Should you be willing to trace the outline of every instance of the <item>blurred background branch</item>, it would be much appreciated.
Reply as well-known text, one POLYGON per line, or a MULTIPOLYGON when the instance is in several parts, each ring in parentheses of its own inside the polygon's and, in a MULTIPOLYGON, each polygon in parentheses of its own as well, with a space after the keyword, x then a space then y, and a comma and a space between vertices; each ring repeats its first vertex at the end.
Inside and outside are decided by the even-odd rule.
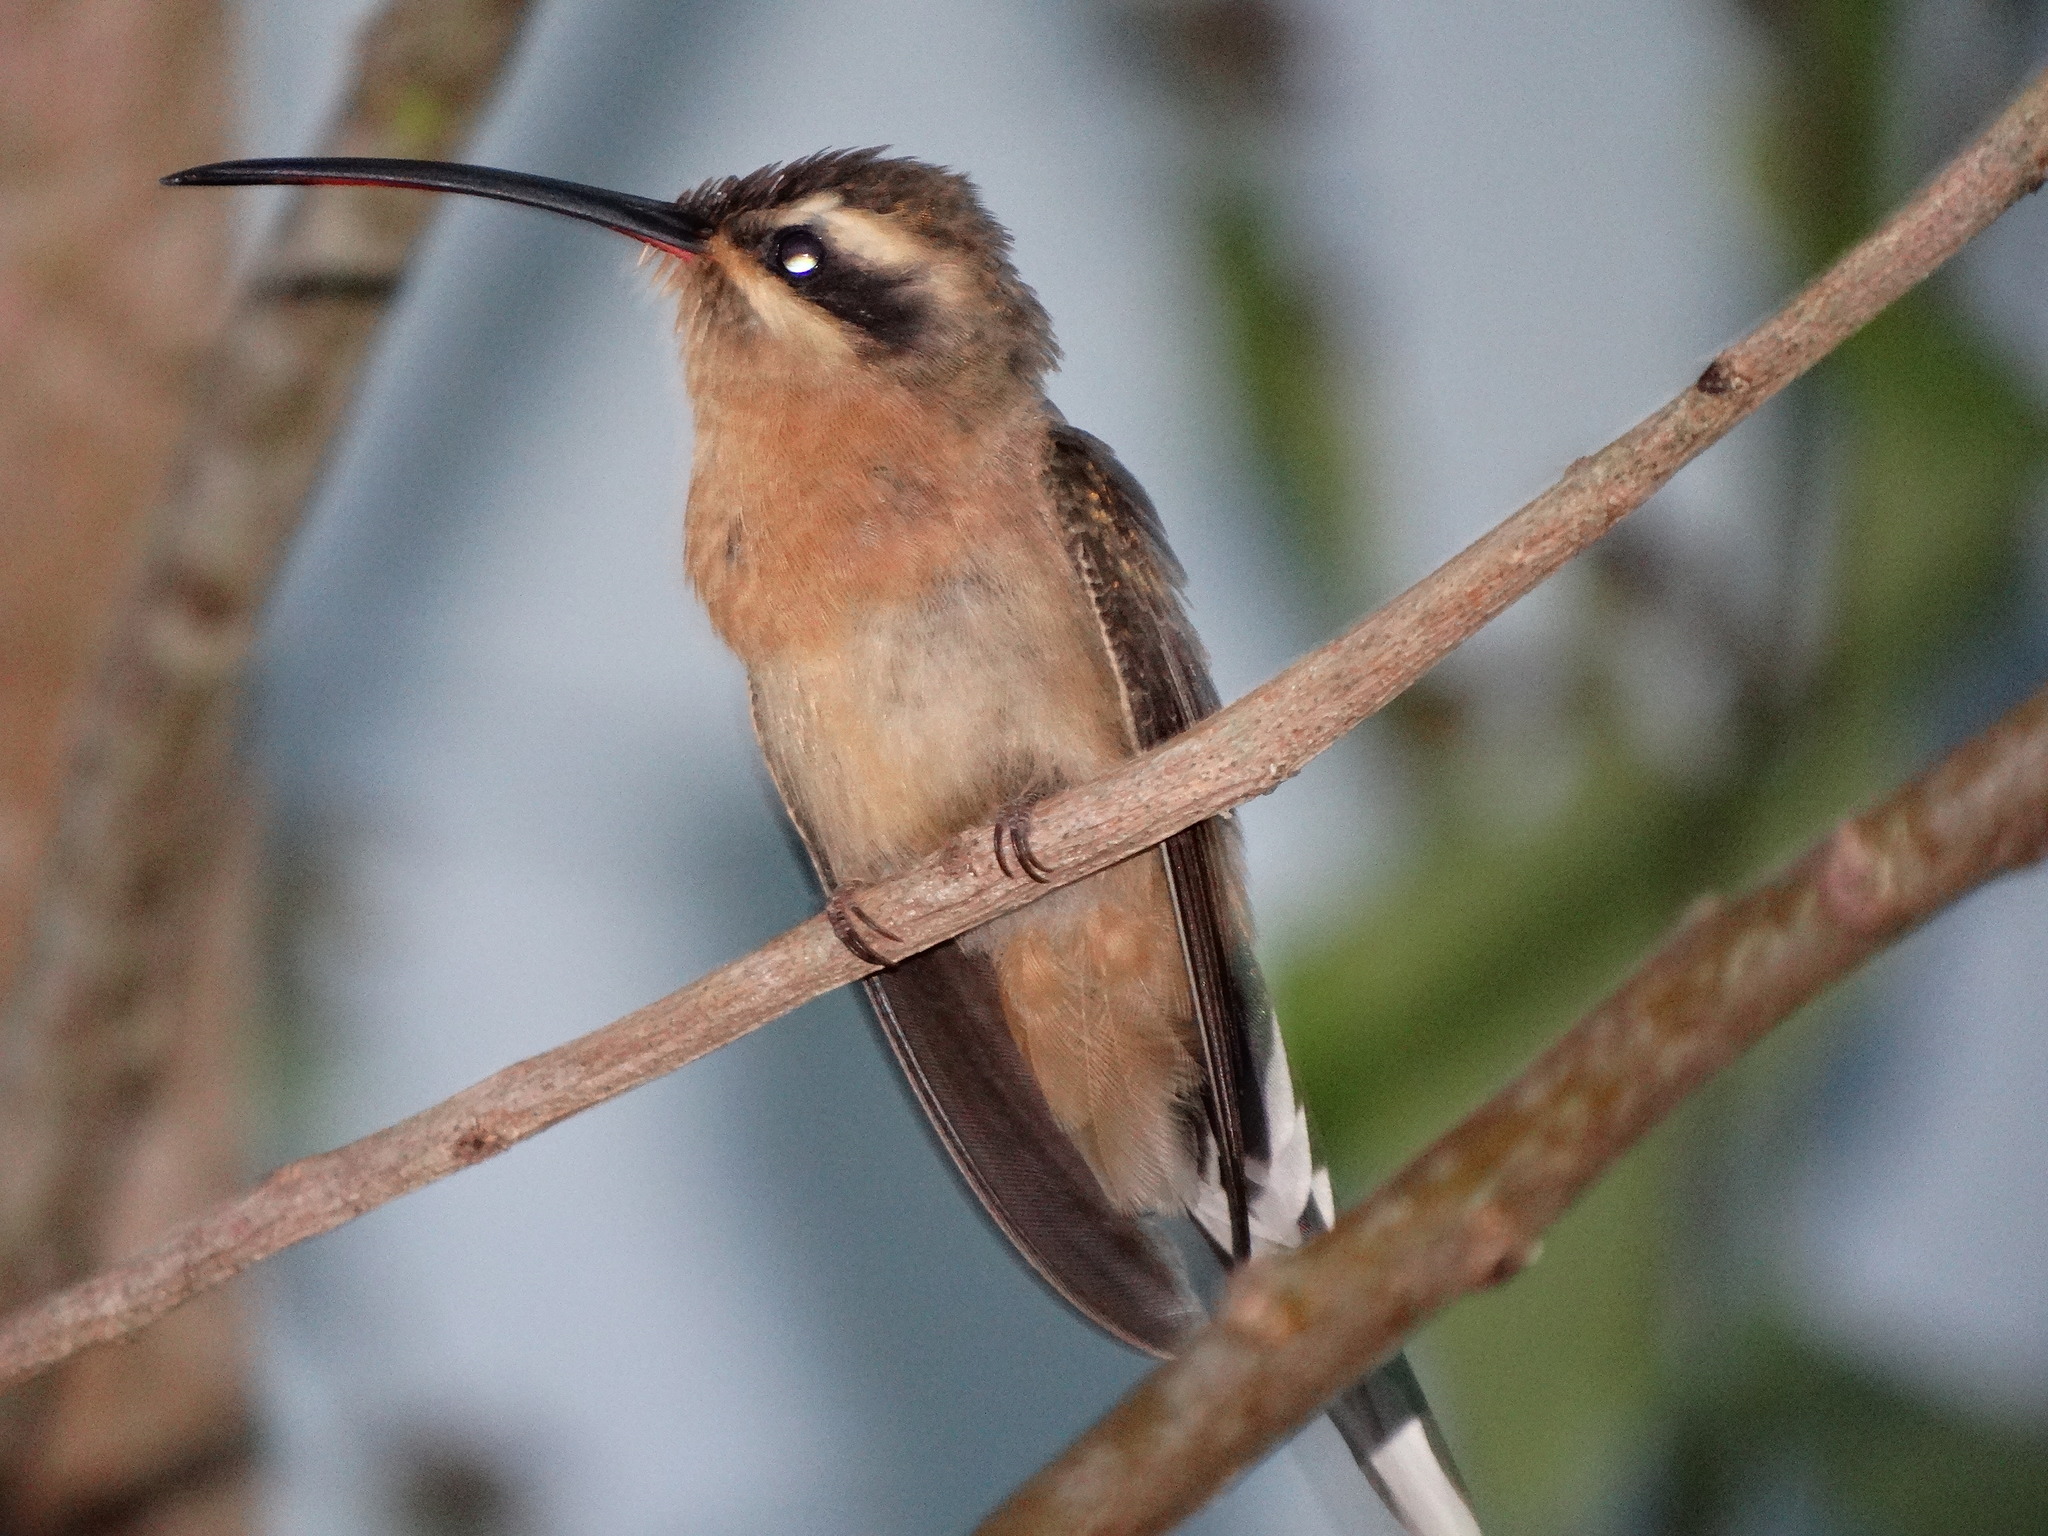
MULTIPOLYGON (((139 541, 142 520, 175 452, 200 355, 219 318, 227 248, 224 210, 176 206, 147 192, 161 156, 213 157, 223 147, 225 23, 216 0, 168 0, 168 4, 10 5, 0 15, 0 370, 6 406, 0 418, 0 732, 0 997, 19 973, 36 876, 54 823, 67 711, 92 664, 139 541)), ((195 1530, 239 1532, 249 1518, 249 1411, 243 1314, 233 1296, 214 1297, 132 1352, 87 1363, 0 1407, 0 1528, 32 1534, 79 1528, 116 1513, 150 1532, 182 1518, 195 1530)), ((156 997, 156 1027, 167 1033, 157 1096, 134 1112, 131 1142, 102 1169, 91 1208, 62 1235, 74 1265, 97 1263, 233 1188, 245 1177, 235 1089, 245 1039, 250 867, 243 857, 222 860, 196 879, 181 976, 156 997)))
POLYGON ((1841 825, 1776 878, 1734 900, 1703 899, 1611 995, 1515 1080, 1304 1249, 1250 1268, 1234 1280, 1214 1323, 981 1526, 982 1536, 1143 1536, 1175 1526, 1452 1300, 1520 1274, 1552 1222, 1627 1149, 1715 1073, 1827 987, 1979 884, 2037 862, 2048 848, 2048 689, 1881 803, 1841 825))
MULTIPOLYGON (((88 1270, 241 1180, 240 1101, 254 921, 253 824, 233 763, 234 702, 253 627, 404 260, 430 212, 419 200, 356 195, 291 207, 222 317, 223 209, 156 190, 156 176, 221 152, 226 36, 215 4, 12 6, 4 16, 9 188, 0 261, 12 401, 5 423, 8 656, 4 696, 10 754, 0 807, 0 986, 0 1105, 10 1153, 0 1167, 0 1296, 19 1299, 88 1270)), ((154 1527, 244 1459, 248 1437, 236 1312, 223 1301, 153 1349, 99 1362, 0 1412, 0 1525, 13 1531, 154 1527)), ((332 153, 438 155, 460 143, 487 99, 525 8, 512 0, 399 0, 363 32, 356 84, 328 142, 332 153)))
MULTIPOLYGON (((1700 890, 1752 878, 1824 817, 1874 792, 1922 747, 1930 714, 1947 737, 2010 697, 2036 644, 2039 505, 2048 416, 2015 348, 1952 275, 1909 296, 1792 390, 1764 429, 1776 440, 1759 484, 1760 555, 1739 568, 1692 530, 1715 493, 1676 488, 1597 551, 1556 679, 1503 706, 1499 668, 1443 668, 1388 710, 1382 739, 1404 764, 1405 845, 1316 936, 1290 944, 1273 968, 1289 1043, 1342 1188, 1367 1188, 1611 979, 1700 890)), ((1559 1226, 1540 1271, 1443 1319, 1421 1354, 1476 1411, 1453 1429, 1491 1518, 1516 1531, 1577 1531, 1591 1518, 1677 1533, 1731 1530, 1812 1476, 1819 1522, 1844 1517, 1888 1533, 2026 1527, 2048 1491, 2048 1444, 2039 1430, 1916 1398, 1834 1353, 1794 1320, 1783 1277, 1766 1274, 1766 1211, 1783 1211, 1793 1126, 1815 1115, 1845 1043, 1835 1028, 1774 1045, 1657 1137, 1559 1226)), ((1743 0, 1763 62, 1762 114, 1743 125, 1736 166, 1761 193, 1791 272, 1830 260, 1990 110, 1990 95, 2038 56, 2040 8, 2019 4, 1927 6, 1881 0, 1743 0)), ((1269 485, 1299 482, 1303 465, 1343 466, 1333 512, 1275 495, 1311 585, 1376 576, 1395 519, 1364 472, 1328 361, 1360 327, 1317 269, 1356 255, 1256 170, 1235 176, 1264 256, 1223 275, 1222 328, 1251 420, 1285 419, 1306 443, 1255 425, 1250 435, 1269 485)), ((1220 1, 1125 7, 1185 33, 1163 56, 1195 132, 1223 136, 1255 111, 1259 144, 1304 131, 1325 9, 1220 1), (1236 27, 1263 40, 1220 56, 1198 45, 1236 27), (1219 92, 1216 68, 1250 69, 1259 86, 1219 92)), ((1200 194, 1244 159, 1204 155, 1185 179, 1200 194)), ((1206 226, 1225 249, 1232 221, 1213 213, 1206 226)), ((1373 378, 1375 389, 1415 391, 1416 380, 1373 378)), ((1866 1006, 1843 999, 1830 1018, 1856 1018, 1866 1006)))

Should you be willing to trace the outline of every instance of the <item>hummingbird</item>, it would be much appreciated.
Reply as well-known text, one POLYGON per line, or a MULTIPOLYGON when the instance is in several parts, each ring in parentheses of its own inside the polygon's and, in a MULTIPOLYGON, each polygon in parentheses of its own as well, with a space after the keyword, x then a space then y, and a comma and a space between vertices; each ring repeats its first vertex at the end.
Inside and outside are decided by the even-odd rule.
MULTIPOLYGON (((351 184, 468 194, 539 208, 602 226, 652 249, 660 283, 674 296, 695 436, 683 542, 688 578, 748 675, 752 718, 769 773, 822 886, 833 931, 876 972, 863 983, 881 1032, 960 1177, 1024 1260, 1073 1310, 1124 1344, 1172 1355, 1203 1312, 1160 1222, 1184 1216, 1226 1267, 1297 1246, 1332 1221, 1332 1201, 1257 967, 1234 821, 1218 817, 937 947, 890 962, 887 932, 860 908, 861 887, 906 869, 967 828, 992 825, 994 859, 1011 879, 1049 881, 1030 844, 1031 804, 1175 735, 1219 707, 1204 652, 1182 605, 1183 576, 1149 497, 1104 443, 1066 421, 1044 392, 1060 356, 1045 309, 1014 268, 1010 238, 963 174, 877 149, 825 151, 659 200, 510 171, 438 162, 345 158, 237 160, 176 172, 166 185, 351 184)), ((1477 1536, 1477 1523, 1412 1368, 1397 1354, 1333 1401, 1327 1411, 1369 1480, 1411 1536, 1477 1536)))

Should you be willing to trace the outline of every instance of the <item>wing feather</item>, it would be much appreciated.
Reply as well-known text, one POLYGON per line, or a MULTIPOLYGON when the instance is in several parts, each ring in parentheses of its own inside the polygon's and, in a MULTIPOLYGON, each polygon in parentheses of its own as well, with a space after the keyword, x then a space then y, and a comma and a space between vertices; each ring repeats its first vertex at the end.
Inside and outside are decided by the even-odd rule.
MULTIPOLYGON (((1196 1010, 1207 1089, 1205 1185, 1189 1212, 1217 1246, 1238 1263, 1253 1250, 1293 1246, 1332 1219, 1328 1175, 1312 1161, 1304 1116, 1295 1102, 1286 1057, 1252 952, 1231 820, 1220 818, 1189 828, 1163 844, 1196 1010)), ((1099 440, 1063 424, 1054 429, 1050 477, 1075 566, 1088 589, 1119 676, 1137 746, 1148 747, 1186 728, 1218 706, 1204 655, 1178 601, 1182 576, 1146 494, 1099 440)), ((1338 1397, 1330 1414, 1366 1474, 1412 1536, 1480 1536, 1454 1466, 1406 1358, 1397 1354, 1338 1397)))
MULTIPOLYGON (((1218 702, 1203 650, 1180 604, 1183 574, 1147 494, 1098 439, 1063 423, 1052 428, 1048 480, 1074 565, 1089 594, 1116 670, 1136 745, 1143 749, 1177 734, 1216 709, 1218 702)), ((1165 859, 1191 986, 1204 1079, 1205 1171, 1210 1167, 1227 1209, 1227 1250, 1235 1262, 1252 1252, 1250 1160, 1268 1161, 1271 1139, 1259 1046, 1274 1039, 1241 907, 1230 823, 1220 818, 1185 830, 1165 842, 1165 859)))
MULTIPOLYGON (((1010 1030, 989 962, 949 940, 866 979, 864 988, 877 1024, 936 1137, 983 1210, 1032 1269, 1066 1302, 1107 1333, 1134 1348, 1162 1357, 1173 1354, 1203 1314, 1177 1262, 1141 1222, 1110 1205, 1100 1182, 1054 1117, 1010 1030)), ((836 885, 830 862, 787 790, 777 783, 785 809, 826 891, 836 885)))
POLYGON ((950 941, 868 979, 866 986, 879 1024, 940 1141, 988 1215, 1044 1280, 1083 1315, 1123 1342, 1157 1355, 1172 1354, 1200 1318, 1200 1310, 1177 1267, 1141 1223, 1111 1207, 1098 1180, 1053 1117, 1006 1024, 990 965, 950 941))

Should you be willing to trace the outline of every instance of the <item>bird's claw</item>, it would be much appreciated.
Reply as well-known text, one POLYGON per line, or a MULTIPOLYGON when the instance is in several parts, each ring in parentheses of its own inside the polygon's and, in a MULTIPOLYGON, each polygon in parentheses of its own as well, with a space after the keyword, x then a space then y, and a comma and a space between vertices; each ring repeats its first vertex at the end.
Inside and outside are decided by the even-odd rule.
POLYGON ((883 926, 866 913, 854 898, 858 886, 842 886, 830 893, 823 912, 835 935, 849 952, 864 963, 885 968, 893 963, 873 948, 859 930, 857 922, 885 940, 900 942, 900 936, 883 926))
POLYGON ((1024 800, 1006 807, 995 821, 992 836, 994 857, 1001 871, 1010 878, 1026 877, 1037 883, 1051 883, 1052 873, 1033 853, 1030 842, 1030 830, 1032 822, 1031 800, 1024 800), (1016 869, 1012 869, 1006 843, 1016 862, 1016 869))

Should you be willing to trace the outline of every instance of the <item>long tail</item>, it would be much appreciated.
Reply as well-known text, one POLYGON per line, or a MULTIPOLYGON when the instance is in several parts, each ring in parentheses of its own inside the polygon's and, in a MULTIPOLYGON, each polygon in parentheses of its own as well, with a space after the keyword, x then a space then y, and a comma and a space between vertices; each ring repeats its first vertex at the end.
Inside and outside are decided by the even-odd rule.
POLYGON ((1480 1526, 1415 1374, 1404 1354, 1397 1354, 1340 1395, 1327 1409, 1328 1416, 1348 1446, 1362 1472, 1410 1536, 1480 1536, 1480 1526))
MULTIPOLYGON (((1396 1354, 1331 1402, 1326 1412, 1370 1484, 1410 1536, 1482 1536, 1458 1471, 1406 1355, 1396 1354)), ((1284 1251, 1331 1224, 1334 1212, 1328 1173, 1313 1157, 1305 1114, 1295 1100, 1283 1042, 1268 1013, 1265 1038, 1256 1042, 1266 1143, 1246 1165, 1254 1252, 1284 1251)), ((1212 1152, 1201 1184, 1188 1202, 1188 1210, 1220 1259, 1229 1264, 1230 1218, 1212 1152)))
MULTIPOLYGON (((1236 1095, 1236 1147, 1222 1125, 1223 1115, 1197 1124, 1201 1157, 1181 1201, 1220 1263, 1229 1268, 1246 1246, 1253 1257, 1290 1251, 1332 1224, 1335 1212, 1329 1173, 1314 1153, 1305 1111, 1296 1097, 1283 1036, 1253 960, 1240 909, 1225 898, 1236 887, 1234 838, 1229 822, 1207 822, 1209 842, 1186 844, 1183 854, 1205 854, 1211 864, 1168 861, 1185 934, 1191 910, 1216 917, 1234 911, 1239 927, 1216 936, 1222 959, 1206 967, 1190 963, 1206 1055, 1241 1069, 1209 1082, 1212 1095, 1226 1090, 1236 1095), (1220 970, 1225 984, 1203 991, 1203 978, 1220 970)), ((1418 1381, 1404 1355, 1397 1354, 1333 1400, 1326 1412, 1376 1493, 1410 1536, 1481 1536, 1480 1526, 1418 1381)))

